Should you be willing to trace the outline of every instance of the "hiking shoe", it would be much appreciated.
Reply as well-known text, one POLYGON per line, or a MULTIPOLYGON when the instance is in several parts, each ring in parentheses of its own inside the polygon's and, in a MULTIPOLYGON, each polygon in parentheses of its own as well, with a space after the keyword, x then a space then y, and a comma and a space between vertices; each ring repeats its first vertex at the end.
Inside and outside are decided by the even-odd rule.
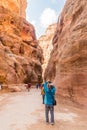
POLYGON ((52 125, 54 125, 54 122, 49 123, 52 125))

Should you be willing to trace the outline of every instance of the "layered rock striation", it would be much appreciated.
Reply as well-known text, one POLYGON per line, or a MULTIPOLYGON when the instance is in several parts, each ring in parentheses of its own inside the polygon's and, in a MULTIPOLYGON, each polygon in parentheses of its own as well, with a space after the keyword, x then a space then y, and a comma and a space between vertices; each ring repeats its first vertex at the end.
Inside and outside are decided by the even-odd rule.
POLYGON ((46 81, 48 79, 54 81, 55 84, 58 90, 58 95, 62 95, 61 96, 70 98, 73 101, 79 104, 87 107, 87 1, 85 0, 79 1, 81 0, 67 0, 63 10, 59 17, 55 34, 53 40, 53 49, 51 53, 51 57, 47 68, 45 72, 45 77, 46 81))
MULTIPOLYGON (((18 15, 11 10, 4 6, 2 5, 4 4, 0 3, 0 83, 12 84, 23 83, 32 82, 30 83, 41 82, 42 80, 42 66, 41 68, 42 60, 42 52, 41 48, 38 44, 38 42, 36 38, 35 33, 34 27, 23 18, 18 15)), ((10 4, 8 0, 4 1, 10 4)), ((16 6, 15 4, 14 6, 16 6)), ((10 8, 12 8, 11 6, 10 8)))
POLYGON ((52 41, 54 34, 57 24, 53 24, 49 26, 46 30, 45 34, 41 36, 38 40, 39 41, 39 45, 40 45, 43 51, 43 55, 44 59, 42 66, 43 70, 43 78, 44 76, 44 72, 47 66, 50 56, 50 54, 53 48, 52 41))

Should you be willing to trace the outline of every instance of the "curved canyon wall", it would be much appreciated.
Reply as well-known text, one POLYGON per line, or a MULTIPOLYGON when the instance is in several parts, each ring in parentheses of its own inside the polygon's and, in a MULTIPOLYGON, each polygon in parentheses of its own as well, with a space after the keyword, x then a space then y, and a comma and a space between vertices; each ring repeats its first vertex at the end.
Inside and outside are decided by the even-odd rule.
POLYGON ((53 40, 53 46, 54 46, 50 56, 52 58, 50 58, 48 66, 45 72, 45 80, 53 80, 58 90, 58 95, 60 95, 64 97, 66 97, 79 104, 87 107, 87 1, 85 0, 67 0, 63 10, 59 17, 57 25, 57 27, 53 40))
POLYGON ((33 83, 42 81, 42 66, 41 68, 42 60, 42 51, 40 47, 36 38, 35 33, 34 27, 23 18, 25 16, 21 17, 20 16, 22 15, 18 15, 18 13, 20 10, 20 6, 16 0, 10 1, 12 0, 3 0, 3 2, 0 1, 0 83, 12 84, 15 83, 24 83, 31 82, 33 83), (13 9, 11 5, 11 3, 14 7, 13 9))

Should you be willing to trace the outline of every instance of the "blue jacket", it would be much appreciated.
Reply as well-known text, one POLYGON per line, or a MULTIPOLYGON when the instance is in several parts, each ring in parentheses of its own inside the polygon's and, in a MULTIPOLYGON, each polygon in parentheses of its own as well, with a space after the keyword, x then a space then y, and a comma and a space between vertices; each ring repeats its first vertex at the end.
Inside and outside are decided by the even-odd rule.
POLYGON ((49 105, 53 105, 55 92, 56 90, 54 86, 50 89, 47 87, 48 83, 49 82, 45 82, 44 85, 45 96, 44 99, 44 104, 49 105))

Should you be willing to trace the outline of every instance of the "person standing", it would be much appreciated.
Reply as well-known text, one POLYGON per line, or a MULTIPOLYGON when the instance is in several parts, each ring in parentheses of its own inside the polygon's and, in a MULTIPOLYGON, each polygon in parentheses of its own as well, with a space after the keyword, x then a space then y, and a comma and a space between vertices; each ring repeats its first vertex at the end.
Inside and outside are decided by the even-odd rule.
POLYGON ((54 104, 53 106, 54 102, 54 98, 56 90, 55 86, 51 83, 53 82, 45 82, 44 85, 44 90, 45 94, 44 101, 45 107, 45 111, 46 123, 49 123, 49 111, 50 113, 51 118, 50 123, 52 125, 54 125, 54 104))
POLYGON ((37 90, 39 86, 37 82, 36 86, 37 90))
POLYGON ((27 86, 28 92, 29 92, 31 87, 31 83, 28 83, 27 86))

